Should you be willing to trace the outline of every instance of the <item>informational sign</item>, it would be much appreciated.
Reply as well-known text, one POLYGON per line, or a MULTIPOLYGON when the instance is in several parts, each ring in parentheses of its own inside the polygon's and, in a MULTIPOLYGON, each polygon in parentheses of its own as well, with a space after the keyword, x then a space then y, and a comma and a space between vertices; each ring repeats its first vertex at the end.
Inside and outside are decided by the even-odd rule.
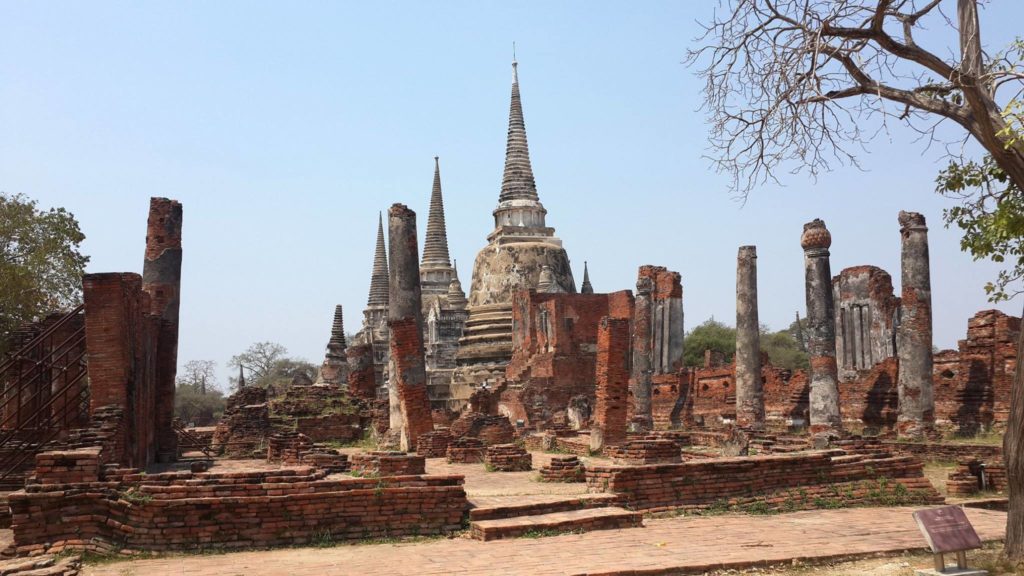
POLYGON ((913 515, 932 552, 938 554, 956 552, 981 548, 982 542, 961 507, 957 506, 947 506, 943 507, 916 511, 913 515))

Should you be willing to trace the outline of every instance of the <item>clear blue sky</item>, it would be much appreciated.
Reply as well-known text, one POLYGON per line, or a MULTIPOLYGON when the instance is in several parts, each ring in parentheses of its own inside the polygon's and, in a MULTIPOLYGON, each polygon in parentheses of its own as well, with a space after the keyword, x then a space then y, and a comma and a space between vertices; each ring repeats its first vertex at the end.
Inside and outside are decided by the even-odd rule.
MULTIPOLYGON (((82 222, 91 272, 141 271, 149 196, 167 196, 183 201, 185 214, 180 360, 210 359, 222 364, 255 341, 272 340, 319 364, 336 302, 345 305, 347 331, 358 330, 367 295, 377 212, 398 201, 417 210, 423 234, 435 155, 440 155, 450 246, 468 291, 470 265, 492 227, 502 171, 510 85, 511 43, 516 40, 527 129, 539 194, 581 280, 585 259, 598 292, 633 288, 639 264, 662 264, 683 274, 687 328, 711 317, 734 323, 735 250, 745 243, 759 246, 760 319, 775 328, 785 327, 804 306, 802 253, 798 241, 803 223, 820 216, 833 231, 832 271, 859 264, 881 265, 899 282, 898 210, 922 211, 930 223, 936 345, 953 348, 974 311, 990 307, 981 287, 996 269, 960 253, 957 231, 942 228, 941 211, 950 204, 932 191, 941 158, 900 129, 879 138, 863 157, 866 172, 843 168, 814 181, 799 175, 757 190, 743 207, 730 198, 726 178, 713 172, 704 158, 707 130, 699 107, 701 81, 680 62, 697 32, 696 21, 710 16, 712 2, 240 2, 0 2, 0 190, 36 197, 43 206, 65 206, 82 222)), ((1017 33, 1024 9, 1018 0, 994 1, 981 15, 985 44, 996 49, 1017 33)), ((1019 314, 1019 301, 1002 308, 1019 314)), ((939 28, 934 38, 952 38, 939 28)))

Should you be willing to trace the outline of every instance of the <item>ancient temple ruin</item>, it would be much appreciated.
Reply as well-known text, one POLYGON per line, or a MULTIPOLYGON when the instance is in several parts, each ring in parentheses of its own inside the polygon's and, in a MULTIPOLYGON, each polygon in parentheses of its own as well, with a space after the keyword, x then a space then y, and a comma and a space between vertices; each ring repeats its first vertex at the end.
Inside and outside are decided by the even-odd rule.
POLYGON ((467 401, 472 390, 481 385, 498 386, 505 378, 504 372, 512 356, 513 313, 512 300, 516 291, 532 289, 547 293, 575 293, 576 289, 568 256, 554 232, 546 223, 547 211, 540 202, 530 160, 519 85, 517 63, 512 62, 513 77, 505 164, 498 204, 493 213, 494 229, 487 237, 488 244, 479 253, 474 263, 468 306, 469 314, 457 354, 457 368, 452 380, 452 400, 467 401))

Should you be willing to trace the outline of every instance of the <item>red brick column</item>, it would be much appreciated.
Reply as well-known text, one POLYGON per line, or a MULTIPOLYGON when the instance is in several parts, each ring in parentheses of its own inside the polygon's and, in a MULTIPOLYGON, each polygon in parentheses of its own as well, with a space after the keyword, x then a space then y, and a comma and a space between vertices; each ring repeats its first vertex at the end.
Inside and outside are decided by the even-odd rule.
POLYGON ((376 397, 377 386, 373 354, 373 348, 371 344, 361 344, 347 347, 346 354, 349 370, 347 380, 349 393, 356 397, 368 401, 373 401, 376 397))
POLYGON ((401 414, 400 446, 402 450, 411 451, 416 450, 416 440, 423 434, 434 430, 428 394, 423 339, 423 329, 418 251, 415 213, 403 204, 393 204, 389 210, 389 283, 388 322, 391 333, 390 340, 390 363, 389 386, 393 388, 398 401, 401 414))
POLYGON ((601 322, 598 330, 596 376, 596 407, 594 413, 594 423, 591 433, 591 450, 599 450, 607 446, 623 442, 626 437, 628 391, 630 370, 629 356, 631 352, 629 320, 604 317, 601 322))
POLYGON ((141 325, 141 276, 133 273, 105 273, 101 274, 88 274, 83 277, 83 289, 85 305, 86 339, 86 353, 90 386, 90 413, 95 414, 96 410, 104 406, 115 405, 125 410, 129 409, 129 387, 133 384, 135 376, 135 343, 131 336, 133 328, 141 325))
MULTIPOLYGON (((136 415, 138 403, 145 404, 145 399, 139 401, 139 395, 145 395, 145 387, 141 385, 145 374, 144 350, 145 332, 143 311, 147 300, 141 289, 141 276, 133 273, 104 273, 100 274, 88 274, 83 277, 83 291, 85 306, 86 352, 88 374, 90 385, 90 414, 95 415, 102 407, 117 406, 127 415, 136 415)), ((127 465, 144 467, 147 451, 145 426, 141 431, 141 439, 137 437, 137 427, 140 421, 151 424, 152 418, 142 414, 126 423, 122 444, 126 446, 127 465)))
POLYGON ((157 343, 155 383, 155 412, 154 417, 156 429, 157 457, 160 461, 174 461, 177 454, 177 437, 172 427, 176 373, 182 249, 182 207, 179 202, 164 198, 151 198, 147 229, 145 259, 143 271, 143 289, 151 296, 151 313, 161 318, 157 343))

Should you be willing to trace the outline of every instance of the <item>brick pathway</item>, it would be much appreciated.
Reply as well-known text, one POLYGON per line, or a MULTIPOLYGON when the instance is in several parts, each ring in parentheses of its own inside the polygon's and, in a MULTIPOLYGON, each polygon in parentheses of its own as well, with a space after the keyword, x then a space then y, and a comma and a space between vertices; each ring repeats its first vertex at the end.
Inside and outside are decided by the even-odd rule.
MULTIPOLYGON (((803 512, 771 516, 727 516, 646 520, 646 527, 531 539, 526 538, 481 542, 462 538, 403 544, 340 545, 332 548, 313 548, 191 556, 121 562, 89 567, 83 573, 88 576, 142 576, 146 575, 229 576, 383 575, 478 574, 528 575, 696 573, 729 566, 749 566, 757 562, 780 563, 796 558, 809 559, 919 549, 924 544, 911 516, 912 508, 862 508, 803 512)), ((1006 513, 968 508, 967 515, 985 541, 1003 538, 1006 513)))

